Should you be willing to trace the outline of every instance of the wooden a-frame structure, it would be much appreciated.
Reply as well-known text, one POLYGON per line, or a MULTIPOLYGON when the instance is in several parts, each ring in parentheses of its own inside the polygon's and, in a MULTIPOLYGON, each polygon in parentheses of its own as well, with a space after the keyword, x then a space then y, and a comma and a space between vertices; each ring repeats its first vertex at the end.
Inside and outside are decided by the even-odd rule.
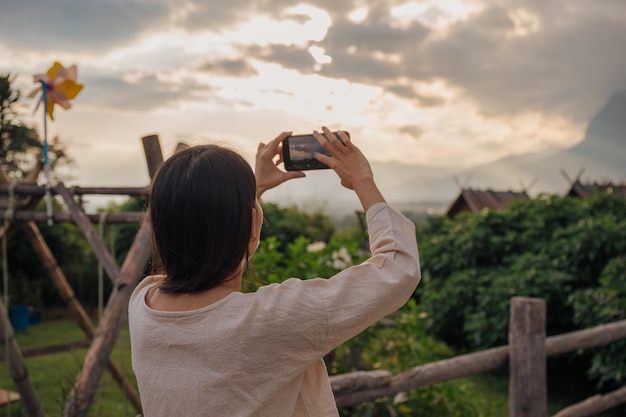
MULTIPOLYGON (((62 182, 51 188, 51 193, 61 196, 70 212, 53 214, 54 221, 75 221, 89 243, 112 283, 113 287, 99 325, 95 327, 85 310, 78 300, 41 234, 35 222, 48 220, 46 214, 32 211, 45 193, 45 188, 33 184, 43 167, 39 162, 27 179, 27 183, 19 184, 11 183, 5 173, 0 169, 0 195, 10 195, 9 204, 5 211, 0 210, 0 219, 9 220, 0 231, 0 240, 7 239, 20 229, 25 231, 40 261, 44 266, 51 280, 72 313, 89 342, 89 349, 85 357, 82 369, 76 379, 64 409, 64 417, 83 417, 87 415, 106 367, 137 412, 141 414, 141 403, 135 390, 125 379, 121 370, 110 356, 119 334, 131 294, 139 280, 151 256, 151 226, 149 218, 142 213, 123 213, 106 215, 106 223, 131 223, 140 222, 140 226, 121 269, 117 264, 94 229, 92 222, 98 221, 99 215, 87 215, 74 197, 90 194, 129 195, 147 195, 148 187, 125 188, 81 187, 66 188, 62 182)), ((22 354, 14 336, 4 303, 0 299, 0 339, 6 343, 10 373, 15 383, 28 417, 44 417, 37 394, 29 378, 22 354)), ((158 136, 151 135, 141 138, 151 180, 164 159, 158 136)), ((177 150, 187 145, 179 144, 177 150)))

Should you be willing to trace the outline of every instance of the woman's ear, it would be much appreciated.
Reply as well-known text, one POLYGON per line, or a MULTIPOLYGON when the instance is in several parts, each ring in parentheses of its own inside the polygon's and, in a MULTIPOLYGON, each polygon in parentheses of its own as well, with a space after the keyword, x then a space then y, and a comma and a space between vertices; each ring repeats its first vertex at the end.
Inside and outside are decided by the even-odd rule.
POLYGON ((251 230, 250 241, 254 241, 258 239, 259 238, 258 234, 260 231, 259 223, 260 219, 259 218, 260 216, 255 206, 253 209, 252 207, 252 225, 251 230))
POLYGON ((255 253, 259 246, 260 242, 261 227, 263 220, 263 216, 262 211, 258 208, 252 208, 252 220, 250 236, 250 241, 248 247, 248 259, 255 253))

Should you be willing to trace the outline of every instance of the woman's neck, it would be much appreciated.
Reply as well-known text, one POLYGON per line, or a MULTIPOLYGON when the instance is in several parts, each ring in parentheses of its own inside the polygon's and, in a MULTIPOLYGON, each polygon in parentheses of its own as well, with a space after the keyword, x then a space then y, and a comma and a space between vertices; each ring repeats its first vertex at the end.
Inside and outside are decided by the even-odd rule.
POLYGON ((202 308, 218 301, 224 298, 234 292, 241 292, 242 278, 241 274, 224 282, 221 284, 208 290, 195 293, 185 293, 181 294, 175 293, 168 293, 160 291, 158 286, 151 288, 146 295, 146 303, 150 308, 161 311, 188 311, 202 308))

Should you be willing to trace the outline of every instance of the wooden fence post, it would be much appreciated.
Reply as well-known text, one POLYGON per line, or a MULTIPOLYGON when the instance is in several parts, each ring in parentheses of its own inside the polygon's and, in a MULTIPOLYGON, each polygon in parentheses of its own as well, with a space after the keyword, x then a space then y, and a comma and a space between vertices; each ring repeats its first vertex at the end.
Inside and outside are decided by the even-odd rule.
POLYGON ((511 299, 509 340, 510 354, 509 414, 510 417, 547 417, 546 357, 545 339, 546 307, 545 301, 537 298, 514 297, 511 299))
POLYGON ((44 417, 45 413, 41 407, 40 401, 33 384, 30 378, 21 352, 17 342, 6 311, 6 307, 0 298, 0 338, 9 350, 5 352, 8 356, 9 366, 9 372, 16 386, 19 393, 27 415, 31 417, 44 417))
POLYGON ((164 160, 162 150, 159 139, 159 136, 155 134, 151 135, 148 135, 141 138, 143 146, 147 164, 150 179, 152 179, 156 173, 158 169, 162 164, 164 160))

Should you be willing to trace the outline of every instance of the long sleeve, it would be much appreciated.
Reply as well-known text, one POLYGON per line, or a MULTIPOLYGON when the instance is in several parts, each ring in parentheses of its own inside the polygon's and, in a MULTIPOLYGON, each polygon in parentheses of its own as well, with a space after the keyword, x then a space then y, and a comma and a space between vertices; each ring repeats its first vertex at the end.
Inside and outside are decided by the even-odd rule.
MULTIPOLYGON (((273 315, 280 324, 279 329, 284 329, 287 337, 280 342, 287 348, 292 341, 299 352, 308 352, 312 355, 322 355, 361 332, 383 317, 397 310, 410 298, 421 278, 418 251, 413 223, 383 202, 370 207, 366 214, 369 230, 372 256, 363 263, 349 268, 328 279, 315 279, 303 281, 295 279, 288 280, 283 283, 261 288, 259 294, 273 310, 273 315)), ((303 357, 304 361, 311 360, 303 357)))
POLYGON ((325 298, 329 327, 327 351, 353 337, 385 316, 394 312, 407 302, 413 293, 421 278, 419 258, 414 225, 399 213, 384 203, 379 203, 369 209, 366 216, 369 229, 372 257, 365 262, 341 272, 328 280, 329 288, 325 298))

